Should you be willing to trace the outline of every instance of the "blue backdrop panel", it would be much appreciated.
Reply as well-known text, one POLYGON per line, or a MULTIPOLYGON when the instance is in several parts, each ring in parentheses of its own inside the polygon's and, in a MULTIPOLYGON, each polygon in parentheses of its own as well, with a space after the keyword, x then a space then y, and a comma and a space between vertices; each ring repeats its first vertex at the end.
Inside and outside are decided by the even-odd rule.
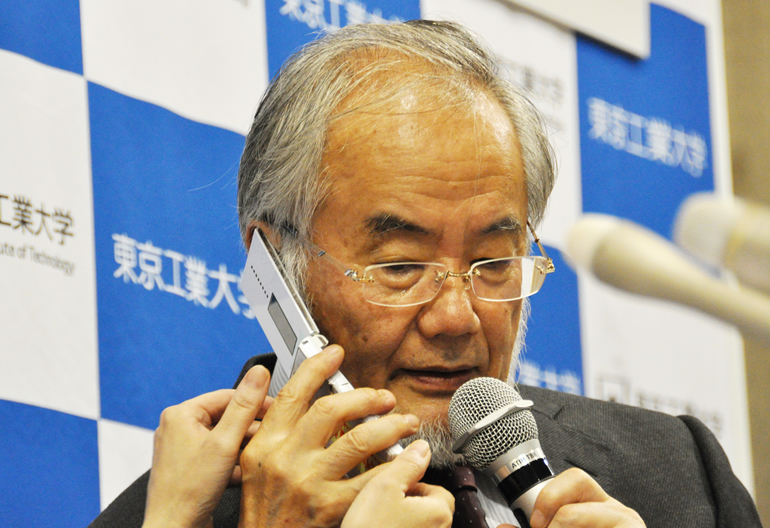
POLYGON ((551 247, 546 247, 547 254, 554 260, 556 272, 548 275, 542 289, 530 299, 532 309, 526 337, 526 347, 521 358, 529 364, 529 368, 538 367, 539 371, 535 373, 522 370, 522 382, 580 394, 584 392, 582 380, 583 376, 577 275, 564 261, 560 251, 551 247), (534 375, 539 376, 536 384, 534 375))
POLYGON ((5 454, 0 461, 0 507, 2 526, 12 528, 83 528, 100 512, 97 431, 97 425, 94 421, 38 407, 0 400, 0 452, 5 454))
POLYGON ((317 37, 322 30, 332 31, 337 28, 356 23, 420 19, 419 0, 265 0, 265 10, 267 33, 269 74, 272 79, 286 59, 303 45, 317 37))
POLYGON ((0 4, 0 47, 29 57, 45 64, 81 74, 83 73, 81 41, 80 8, 78 0, 36 0, 32 2, 25 0, 3 0, 0 4))
POLYGON ((89 84, 94 198, 101 400, 103 418, 155 429, 161 409, 208 391, 231 386, 243 362, 254 354, 268 351, 267 344, 238 287, 244 256, 237 222, 235 174, 244 139, 237 134, 191 121, 162 108, 117 93, 94 84, 89 84))
POLYGON ((694 192, 713 189, 705 28, 691 19, 659 6, 651 5, 651 54, 648 60, 636 60, 586 38, 579 37, 577 46, 583 205, 584 212, 600 212, 627 218, 644 225, 668 237, 677 208, 684 198, 694 192))

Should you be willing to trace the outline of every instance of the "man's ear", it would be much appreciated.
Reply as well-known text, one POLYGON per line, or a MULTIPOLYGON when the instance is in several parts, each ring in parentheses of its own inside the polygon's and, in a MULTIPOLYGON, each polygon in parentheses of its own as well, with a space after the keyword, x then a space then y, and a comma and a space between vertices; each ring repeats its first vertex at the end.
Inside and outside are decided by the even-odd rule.
POLYGON ((245 243, 247 251, 250 249, 251 243, 256 229, 258 228, 263 231, 268 239, 277 250, 280 250, 281 238, 280 230, 274 228, 263 221, 254 220, 248 224, 245 243))

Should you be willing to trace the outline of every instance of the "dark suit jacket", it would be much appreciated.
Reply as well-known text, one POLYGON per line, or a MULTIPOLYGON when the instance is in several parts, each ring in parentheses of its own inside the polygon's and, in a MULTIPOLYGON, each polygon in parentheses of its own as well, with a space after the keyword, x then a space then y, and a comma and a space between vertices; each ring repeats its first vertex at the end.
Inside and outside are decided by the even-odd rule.
MULTIPOLYGON (((578 467, 592 476, 610 496, 638 512, 649 527, 738 528, 762 527, 757 512, 749 494, 733 473, 724 452, 714 436, 698 419, 687 416, 676 417, 632 407, 522 385, 518 387, 523 398, 532 399, 542 447, 552 467, 557 474, 571 467, 578 467)), ((142 523, 149 471, 137 480, 91 524, 91 528, 139 528, 142 523)), ((214 514, 216 528, 237 528, 241 488, 229 488, 214 514)), ((251 366, 262 364, 273 370, 275 358, 272 354, 253 358, 244 366, 241 378, 251 366)))

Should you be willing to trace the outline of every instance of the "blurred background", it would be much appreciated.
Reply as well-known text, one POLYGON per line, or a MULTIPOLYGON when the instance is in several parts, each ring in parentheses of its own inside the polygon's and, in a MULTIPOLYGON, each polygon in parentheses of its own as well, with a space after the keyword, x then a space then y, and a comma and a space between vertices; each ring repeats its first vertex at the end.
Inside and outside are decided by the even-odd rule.
MULTIPOLYGON (((736 195, 770 205, 770 3, 765 0, 723 0, 722 7, 732 167, 734 191, 736 195)), ((770 348, 744 336, 746 369, 756 497, 763 524, 770 525, 770 348)))

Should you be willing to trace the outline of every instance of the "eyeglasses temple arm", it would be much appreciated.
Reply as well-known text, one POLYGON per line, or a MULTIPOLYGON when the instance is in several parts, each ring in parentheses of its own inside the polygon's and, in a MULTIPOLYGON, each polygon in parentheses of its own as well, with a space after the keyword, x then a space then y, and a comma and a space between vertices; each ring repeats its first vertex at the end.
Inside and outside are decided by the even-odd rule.
POLYGON ((534 241, 538 247, 541 253, 546 259, 546 273, 549 274, 555 272, 555 267, 551 258, 547 254, 536 233, 528 220, 527 225, 531 232, 533 236, 534 241))
POLYGON ((357 282, 361 281, 362 279, 355 270, 346 266, 329 255, 325 251, 315 244, 308 240, 303 240, 298 231, 293 225, 286 223, 280 226, 281 232, 298 240, 304 245, 317 257, 323 258, 342 271, 344 275, 357 282))
POLYGON ((361 280, 356 270, 349 268, 328 254, 318 246, 311 242, 308 241, 304 243, 311 251, 315 257, 323 258, 342 271, 344 275, 357 282, 361 280))

